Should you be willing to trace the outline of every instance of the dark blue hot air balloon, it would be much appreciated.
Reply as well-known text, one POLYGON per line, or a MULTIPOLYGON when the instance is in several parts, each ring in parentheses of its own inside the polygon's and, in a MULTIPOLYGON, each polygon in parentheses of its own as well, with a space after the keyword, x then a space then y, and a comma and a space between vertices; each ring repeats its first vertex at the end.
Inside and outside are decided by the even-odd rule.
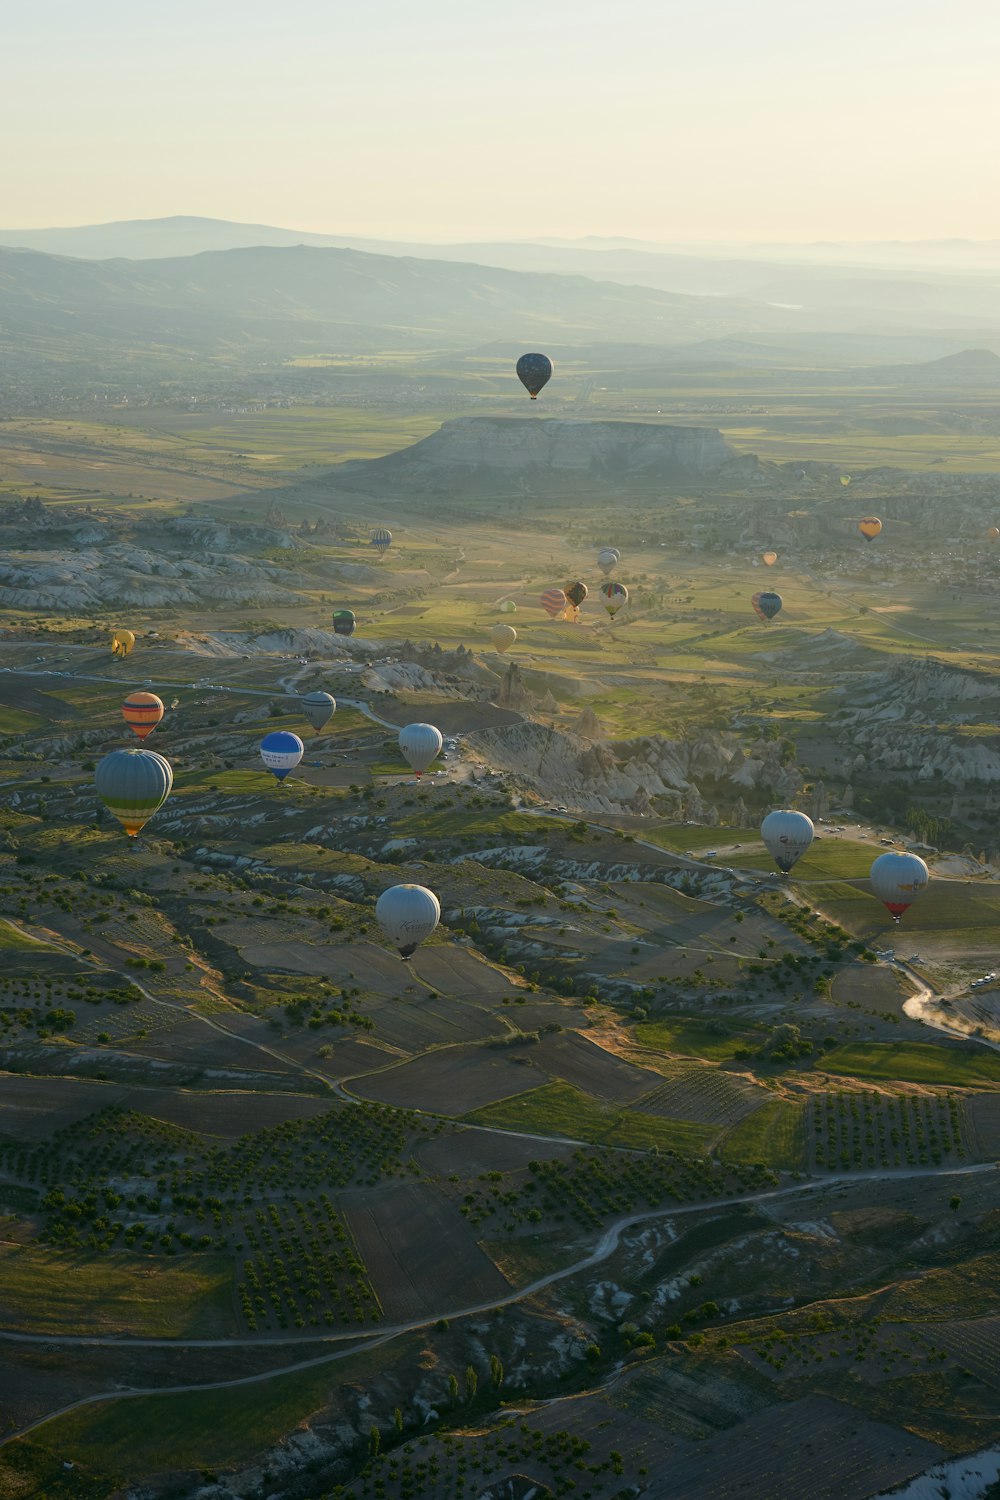
POLYGON ((756 609, 768 623, 778 614, 782 607, 783 601, 778 593, 771 591, 765 591, 756 596, 756 609))
POLYGON ((531 400, 536 400, 539 393, 548 382, 553 372, 552 362, 545 354, 535 352, 522 355, 517 361, 516 374, 529 393, 531 400))
POLYGON ((372 530, 371 535, 371 544, 378 550, 381 555, 385 554, 392 542, 392 534, 387 528, 377 528, 372 530))

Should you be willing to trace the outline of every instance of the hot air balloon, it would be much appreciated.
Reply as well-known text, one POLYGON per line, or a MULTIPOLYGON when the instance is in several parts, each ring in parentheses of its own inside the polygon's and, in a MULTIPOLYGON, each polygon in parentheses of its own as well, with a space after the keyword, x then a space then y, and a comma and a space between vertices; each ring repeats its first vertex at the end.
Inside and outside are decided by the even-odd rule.
POLYGON ((778 556, 776 552, 770 550, 762 553, 762 559, 766 566, 770 567, 776 563, 778 556))
POLYGON ((403 728, 399 733, 398 741, 401 752, 419 779, 440 752, 443 745, 443 736, 435 726, 424 723, 413 723, 403 728))
POLYGON ((260 754, 264 764, 280 782, 300 763, 304 753, 303 741, 296 734, 286 731, 275 731, 266 735, 260 744, 260 754))
POLYGON ((620 554, 616 548, 605 548, 600 551, 597 559, 598 565, 604 575, 609 576, 614 570, 620 561, 620 554))
POLYGON ((402 884, 387 888, 376 901, 375 915, 383 931, 404 960, 408 960, 419 944, 433 933, 440 919, 440 907, 437 897, 428 888, 413 884, 402 884))
POLYGON ((987 530, 987 538, 992 541, 995 541, 1000 538, 1000 528, 993 526, 987 530))
POLYGON ((356 618, 354 612, 344 609, 334 611, 332 623, 335 633, 342 636, 352 636, 356 627, 356 618))
POLYGON ((567 607, 569 602, 566 595, 562 589, 552 588, 544 592, 541 597, 541 606, 552 619, 562 616, 567 607))
POLYGON ((842 487, 848 487, 851 482, 851 475, 842 474, 840 477, 840 483, 842 487))
POLYGON ((138 737, 143 740, 153 731, 163 718, 165 710, 163 702, 157 695, 143 691, 138 691, 129 695, 123 703, 121 711, 125 721, 138 737))
POLYGON ((761 621, 765 621, 766 617, 760 607, 761 590, 751 596, 751 605, 756 615, 761 621))
POLYGON ((589 591, 587 585, 581 581, 575 581, 565 584, 563 590, 566 597, 575 607, 579 608, 588 596, 589 591))
POLYGON ((756 610, 768 624, 778 614, 782 607, 783 601, 778 593, 771 591, 763 591, 756 596, 756 610))
POLYGON ((336 701, 333 696, 326 692, 317 690, 305 695, 302 700, 303 713, 318 735, 332 717, 336 709, 336 701))
POLYGON ((599 591, 603 597, 605 609, 612 618, 628 602, 629 596, 627 588, 620 582, 608 580, 600 585, 599 591))
POLYGON ((111 646, 112 654, 117 657, 124 658, 133 650, 135 643, 135 637, 131 630, 114 630, 112 637, 111 646))
POLYGON ((784 809, 771 812, 763 820, 760 831, 764 844, 782 871, 787 874, 798 860, 809 848, 814 836, 814 825, 808 816, 796 810, 784 809))
POLYGON ((530 395, 531 400, 536 400, 539 393, 548 382, 553 372, 552 362, 546 355, 539 353, 526 353, 519 358, 516 365, 516 374, 530 395))
POLYGON ((376 528, 371 531, 371 545, 382 555, 384 555, 392 543, 392 534, 387 528, 376 528))
POLYGON ((172 787, 172 770, 168 761, 157 753, 144 748, 133 747, 110 752, 98 763, 95 774, 95 784, 98 795, 112 815, 118 819, 130 837, 135 837, 146 823, 168 798, 172 787))
POLYGON ((870 880, 874 894, 882 901, 896 922, 908 908, 925 890, 929 880, 929 872, 924 860, 911 853, 887 852, 875 859, 870 871, 870 880))
POLYGON ((502 624, 497 624, 492 627, 491 634, 492 643, 499 654, 503 654, 512 647, 516 640, 517 633, 513 626, 502 624))
POLYGON ((499 607, 500 613, 511 614, 517 613, 517 606, 514 600, 506 599, 500 603, 499 607))
POLYGON ((859 521, 858 526, 859 531, 866 541, 870 542, 876 538, 880 533, 882 529, 882 523, 880 519, 873 516, 863 518, 859 521))

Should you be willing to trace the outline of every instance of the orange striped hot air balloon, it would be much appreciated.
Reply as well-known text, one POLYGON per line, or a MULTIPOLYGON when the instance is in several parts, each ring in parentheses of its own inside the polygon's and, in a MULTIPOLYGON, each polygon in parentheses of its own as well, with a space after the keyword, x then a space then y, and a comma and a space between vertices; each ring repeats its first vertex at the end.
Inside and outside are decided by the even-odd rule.
POLYGON ((123 703, 121 712, 125 721, 138 737, 143 740, 155 729, 164 716, 164 704, 158 696, 150 692, 138 691, 129 695, 123 703))
POLYGON ((559 588, 553 588, 543 592, 540 602, 546 613, 552 618, 561 617, 568 606, 569 601, 565 592, 559 588))

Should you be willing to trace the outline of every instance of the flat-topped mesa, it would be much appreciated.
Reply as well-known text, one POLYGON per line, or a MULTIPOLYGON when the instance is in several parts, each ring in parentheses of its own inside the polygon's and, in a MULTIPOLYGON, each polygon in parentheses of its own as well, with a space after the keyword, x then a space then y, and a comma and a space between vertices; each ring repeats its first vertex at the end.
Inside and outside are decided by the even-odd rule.
POLYGON ((590 479, 599 486, 628 486, 716 474, 725 469, 755 474, 759 463, 753 455, 737 455, 717 429, 621 421, 531 417, 520 418, 478 417, 456 419, 445 423, 438 431, 410 447, 381 459, 348 462, 335 469, 336 484, 350 488, 376 491, 404 486, 413 491, 508 488, 513 484, 525 489, 565 477, 574 484, 590 479))

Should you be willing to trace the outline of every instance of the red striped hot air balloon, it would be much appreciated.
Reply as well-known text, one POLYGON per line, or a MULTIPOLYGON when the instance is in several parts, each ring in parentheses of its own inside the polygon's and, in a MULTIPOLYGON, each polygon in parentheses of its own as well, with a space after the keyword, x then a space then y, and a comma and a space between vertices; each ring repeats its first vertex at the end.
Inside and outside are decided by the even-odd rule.
POLYGON ((566 593, 561 588, 553 588, 545 591, 541 597, 541 606, 550 617, 554 619, 562 616, 569 603, 566 593))
POLYGON ((164 716, 164 704, 158 696, 150 692, 138 691, 129 695, 124 702, 121 710, 123 718, 140 740, 144 740, 157 726, 164 716))

